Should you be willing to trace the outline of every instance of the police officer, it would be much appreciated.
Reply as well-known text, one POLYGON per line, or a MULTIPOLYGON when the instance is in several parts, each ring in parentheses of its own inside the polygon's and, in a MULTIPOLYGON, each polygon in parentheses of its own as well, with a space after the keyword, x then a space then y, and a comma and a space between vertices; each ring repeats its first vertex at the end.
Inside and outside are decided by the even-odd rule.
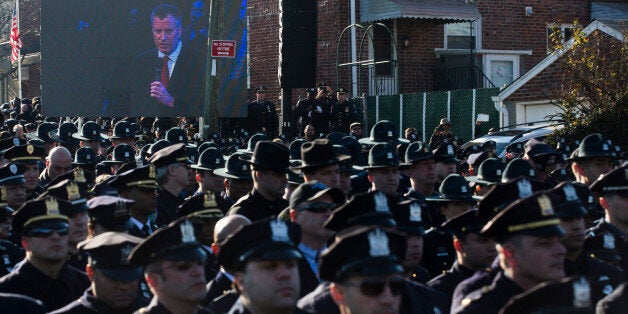
POLYGON ((160 229, 138 244, 129 255, 129 261, 134 265, 144 267, 144 277, 154 297, 148 306, 140 309, 135 313, 209 313, 199 305, 205 296, 205 287, 206 283, 204 271, 204 264, 207 258, 206 254, 202 249, 194 234, 193 224, 188 220, 183 219, 175 222, 166 227, 160 229))
POLYGON ((266 219, 244 226, 222 244, 218 257, 220 264, 227 269, 233 270, 234 284, 241 296, 228 313, 304 313, 296 308, 296 304, 299 297, 299 275, 297 261, 302 258, 302 254, 296 249, 301 237, 300 227, 284 220, 266 219))
POLYGON ((584 247, 585 251, 607 262, 617 264, 619 255, 617 251, 617 247, 626 237, 628 230, 628 219, 625 214, 628 210, 627 202, 628 196, 628 166, 623 166, 599 177, 590 187, 591 191, 595 194, 599 195, 600 204, 605 212, 605 216, 593 227, 587 231, 584 247))
POLYGON ((120 168, 123 164, 131 162, 135 162, 135 151, 134 147, 124 143, 119 143, 121 144, 116 145, 113 150, 111 154, 111 158, 103 161, 104 164, 110 166, 112 174, 116 174, 120 168))
POLYGON ((224 202, 225 209, 223 213, 227 213, 229 208, 242 197, 252 190, 253 186, 253 182, 251 174, 250 164, 239 158, 245 155, 239 152, 236 152, 228 157, 223 168, 214 169, 214 174, 215 174, 224 178, 224 193, 220 195, 224 202))
POLYGON ((158 188, 156 177, 157 176, 155 166, 151 164, 146 166, 130 170, 117 175, 109 184, 111 186, 116 189, 121 197, 127 199, 134 201, 134 203, 129 209, 132 225, 129 230, 129 234, 142 238, 149 236, 157 227, 154 223, 154 215, 156 211, 157 200, 157 196, 156 192, 158 188))
POLYGON ((101 196, 97 196, 87 201, 89 219, 88 228, 89 237, 94 237, 105 232, 111 231, 128 233, 128 231, 133 224, 130 220, 129 207, 133 206, 135 201, 118 197, 106 195, 101 196))
POLYGON ((347 90, 341 87, 337 90, 336 94, 337 102, 332 105, 330 112, 330 128, 332 132, 348 133, 350 130, 350 125, 357 120, 357 111, 354 105, 347 101, 347 90))
POLYGON ((25 181, 23 173, 23 168, 14 163, 8 163, 1 167, 0 168, 0 187, 4 188, 6 192, 6 202, 9 207, 16 209, 20 207, 26 200, 26 190, 24 186, 25 181))
POLYGON ((130 313, 147 304, 146 300, 140 298, 138 294, 138 284, 143 272, 140 267, 130 265, 127 259, 131 251, 142 239, 118 232, 105 232, 78 244, 79 249, 88 253, 89 257, 89 262, 86 269, 91 285, 79 299, 52 313, 56 314, 67 313, 130 313))
POLYGON ((26 199, 33 199, 43 192, 43 190, 39 185, 39 166, 45 156, 44 149, 40 147, 30 144, 25 145, 14 146, 5 151, 4 150, 3 158, 18 165, 23 167, 24 187, 26 190, 26 199))
POLYGON ((334 150, 333 145, 328 139, 317 139, 310 142, 306 142, 301 145, 301 163, 297 166, 291 166, 290 169, 303 172, 303 178, 305 182, 318 181, 327 186, 337 188, 339 185, 339 163, 352 158, 348 155, 343 155, 337 156, 334 150))
POLYGON ((122 120, 116 123, 113 128, 113 134, 109 137, 111 140, 113 145, 116 146, 120 144, 127 144, 131 146, 135 146, 135 134, 131 124, 128 121, 122 120))
POLYGON ((166 147, 153 154, 149 160, 155 167, 157 172, 156 179, 160 187, 158 191, 156 224, 159 226, 165 226, 176 218, 176 208, 184 202, 180 195, 189 182, 192 176, 192 172, 189 167, 192 162, 189 160, 184 143, 178 143, 166 147))
POLYGON ((77 299, 89 285, 89 280, 85 274, 67 264, 66 259, 68 251, 68 217, 60 213, 70 211, 71 204, 67 201, 59 200, 51 196, 42 199, 29 201, 22 206, 14 215, 13 226, 16 232, 22 236, 22 244, 26 252, 26 259, 9 274, 0 279, 0 292, 23 294, 41 300, 49 311, 57 309, 77 299))
POLYGON ((191 166, 191 168, 196 170, 195 179, 199 186, 195 193, 196 194, 203 194, 209 192, 214 195, 220 209, 221 209, 225 214, 233 203, 229 203, 222 197, 225 190, 224 182, 224 178, 214 173, 215 170, 225 167, 225 161, 223 156, 219 149, 212 147, 203 150, 200 156, 197 164, 191 166))
POLYGON ((15 237, 12 227, 12 215, 15 211, 6 205, 6 188, 0 188, 0 267, 0 276, 4 276, 12 271, 14 266, 24 258, 24 252, 21 247, 19 247, 12 242, 15 237))
POLYGON ((316 93, 316 88, 308 88, 306 91, 307 97, 298 101, 295 107, 295 115, 297 120, 295 124, 299 126, 297 134, 301 134, 301 133, 308 124, 313 124, 315 121, 318 125, 320 122, 315 120, 320 119, 319 115, 322 116, 322 113, 319 113, 316 109, 317 104, 315 99, 316 93))
POLYGON ((256 100, 248 104, 248 109, 249 133, 253 134, 259 132, 266 134, 271 138, 273 138, 277 135, 278 125, 278 117, 275 104, 266 100, 266 88, 262 86, 255 88, 256 100))
POLYGON ((405 154, 405 167, 410 180, 411 189, 404 195, 405 197, 418 200, 422 210, 424 228, 429 228, 437 226, 435 219, 441 216, 437 207, 432 203, 426 202, 426 197, 433 196, 435 192, 436 176, 435 163, 433 153, 425 143, 419 142, 413 142, 408 145, 405 154))
POLYGON ((108 137, 104 134, 100 134, 100 126, 96 122, 92 121, 86 121, 82 126, 80 132, 76 132, 72 134, 73 138, 80 140, 81 147, 85 146, 91 148, 96 152, 100 151, 100 140, 108 137))
POLYGON ((607 173, 613 169, 613 160, 611 146, 607 140, 602 134, 595 133, 586 136, 580 144, 577 150, 575 150, 571 157, 567 159, 568 162, 572 162, 571 167, 572 171, 576 178, 576 181, 585 184, 590 185, 602 175, 607 173))
POLYGON ((329 133, 329 129, 330 115, 331 107, 336 101, 332 92, 328 85, 324 82, 317 85, 316 106, 316 117, 320 118, 316 124, 315 115, 313 111, 312 118, 312 124, 315 129, 317 134, 322 134, 324 135, 329 133))
POLYGON ((289 150, 284 145, 268 141, 261 141, 256 144, 252 156, 245 155, 240 157, 244 161, 250 163, 253 182, 253 190, 243 197, 238 200, 230 209, 229 214, 240 214, 254 221, 278 215, 284 209, 288 206, 288 202, 282 198, 287 182, 286 174, 289 166, 289 150))
POLYGON ((479 232, 487 221, 478 217, 477 210, 470 210, 448 220, 442 225, 442 229, 446 230, 453 235, 453 245, 456 251, 456 258, 454 263, 451 268, 444 273, 431 280, 428 284, 429 286, 445 293, 451 304, 451 298, 457 285, 463 280, 472 276, 475 271, 489 267, 496 257, 495 243, 492 239, 481 236, 479 232))
POLYGON ((565 276, 563 265, 566 250, 560 242, 560 238, 564 233, 560 226, 560 221, 553 212, 557 201, 554 195, 541 192, 515 202, 506 208, 486 224, 481 231, 481 235, 494 238, 498 245, 496 246, 501 267, 504 271, 498 274, 490 285, 486 287, 471 293, 462 302, 462 308, 452 309, 452 313, 496 313, 515 295, 530 289, 543 281, 560 279, 565 276))

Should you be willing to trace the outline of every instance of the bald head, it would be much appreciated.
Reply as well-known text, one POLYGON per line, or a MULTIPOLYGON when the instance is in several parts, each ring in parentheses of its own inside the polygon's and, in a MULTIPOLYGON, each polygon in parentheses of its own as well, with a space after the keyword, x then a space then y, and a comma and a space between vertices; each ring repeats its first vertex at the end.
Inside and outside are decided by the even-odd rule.
POLYGON ((219 244, 226 240, 226 239, 241 227, 252 223, 247 217, 240 215, 236 214, 234 215, 230 215, 223 218, 218 221, 217 222, 214 229, 214 243, 219 244))
POLYGON ((50 178, 50 180, 54 180, 58 175, 65 173, 71 170, 71 164, 73 160, 70 152, 67 148, 60 146, 51 149, 46 159, 46 170, 50 178))

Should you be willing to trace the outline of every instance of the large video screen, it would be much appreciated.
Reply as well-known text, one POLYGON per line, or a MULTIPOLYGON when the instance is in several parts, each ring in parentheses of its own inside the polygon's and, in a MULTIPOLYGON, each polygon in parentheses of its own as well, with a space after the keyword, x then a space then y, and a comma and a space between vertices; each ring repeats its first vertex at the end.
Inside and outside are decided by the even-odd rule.
MULTIPOLYGON (((62 0, 45 0, 41 4, 42 86, 43 112, 49 116, 199 116, 203 114, 206 91, 206 73, 213 70, 207 68, 208 50, 208 28, 210 0, 199 1, 187 0, 160 1, 150 0, 96 0, 84 1, 62 0)), ((240 88, 231 90, 244 100, 234 108, 219 108, 220 116, 239 116, 246 101, 246 87, 236 83, 240 88)), ((239 44, 245 40, 246 30, 240 30, 232 34, 237 38, 220 38, 234 40, 239 44)), ((238 72, 242 77, 224 78, 225 84, 232 80, 246 82, 246 73, 238 72)), ((228 62, 235 64, 237 60, 218 60, 212 63, 228 62)), ((237 25, 242 17, 235 15, 237 25)), ((220 100, 227 95, 219 95, 220 100)))

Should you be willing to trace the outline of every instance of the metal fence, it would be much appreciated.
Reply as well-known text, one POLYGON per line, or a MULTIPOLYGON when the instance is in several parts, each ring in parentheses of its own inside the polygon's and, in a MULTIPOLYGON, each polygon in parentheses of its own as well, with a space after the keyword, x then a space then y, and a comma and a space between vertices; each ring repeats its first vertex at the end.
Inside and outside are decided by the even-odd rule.
POLYGON ((489 114, 489 121, 481 124, 481 133, 487 133, 490 128, 499 126, 499 113, 495 108, 491 97, 499 94, 499 88, 491 88, 489 89, 476 89, 408 94, 373 96, 366 96, 366 126, 365 130, 369 130, 372 125, 380 120, 389 120, 399 127, 399 134, 403 137, 403 130, 412 126, 422 133, 423 141, 428 140, 435 129, 438 125, 441 118, 448 118, 452 125, 452 133, 461 137, 465 141, 472 139, 474 135, 475 122, 478 114, 489 114))

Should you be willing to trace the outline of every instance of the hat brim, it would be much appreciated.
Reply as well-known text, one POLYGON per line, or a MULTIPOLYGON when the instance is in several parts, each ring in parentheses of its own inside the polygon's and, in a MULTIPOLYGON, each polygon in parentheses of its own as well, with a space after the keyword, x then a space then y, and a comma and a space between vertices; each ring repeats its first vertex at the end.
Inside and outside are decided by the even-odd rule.
POLYGON ((372 138, 368 137, 369 138, 364 138, 358 139, 358 143, 363 144, 374 145, 382 143, 390 143, 395 145, 404 143, 409 145, 410 141, 409 140, 402 138, 396 138, 394 142, 386 141, 378 141, 372 138))
POLYGON ((16 185, 25 183, 25 179, 23 175, 14 175, 16 176, 5 177, 7 178, 0 179, 0 185, 16 185))
POLYGON ((227 173, 228 169, 226 168, 218 168, 213 171, 214 174, 222 177, 234 179, 247 180, 252 180, 252 176, 250 172, 250 170, 247 175, 241 174, 237 174, 227 173))
POLYGON ((138 280, 142 277, 143 273, 142 267, 117 269, 118 270, 107 269, 96 266, 97 269, 107 277, 115 281, 124 282, 129 282, 134 280, 138 280))
POLYGON ((199 170, 209 171, 213 173, 216 170, 221 168, 211 168, 196 164, 195 165, 191 165, 190 168, 194 169, 199 170))
POLYGON ((348 269, 338 272, 344 277, 354 275, 367 276, 388 275, 392 274, 401 273, 404 271, 402 266, 398 262, 394 261, 391 257, 381 258, 383 257, 372 257, 370 258, 366 258, 362 261, 354 262, 348 269))
POLYGON ((250 164, 260 168, 266 169, 280 173, 284 173, 284 174, 288 173, 289 169, 289 164, 284 167, 278 167, 275 165, 268 164, 257 162, 258 161, 253 159, 253 155, 242 155, 244 156, 239 156, 239 159, 250 164))
POLYGON ((462 198, 454 197, 455 198, 449 197, 429 197, 425 198, 426 201, 435 202, 466 202, 474 204, 474 203, 478 202, 471 196, 468 197, 460 197, 462 198))
POLYGON ((351 156, 347 155, 338 155, 337 158, 322 163, 314 164, 305 164, 303 160, 297 160, 301 163, 300 164, 296 166, 291 166, 288 168, 295 170, 306 170, 315 168, 328 166, 336 164, 338 164, 341 162, 351 159, 351 156))
POLYGON ((473 182, 481 184, 490 185, 501 183, 501 178, 500 178, 496 181, 492 181, 481 179, 480 180, 479 176, 469 176, 464 178, 469 182, 473 182))
POLYGON ((57 142, 70 145, 77 145, 79 144, 79 140, 73 137, 65 139, 61 139, 58 134, 58 130, 54 130, 49 133, 49 137, 55 142, 57 142))

